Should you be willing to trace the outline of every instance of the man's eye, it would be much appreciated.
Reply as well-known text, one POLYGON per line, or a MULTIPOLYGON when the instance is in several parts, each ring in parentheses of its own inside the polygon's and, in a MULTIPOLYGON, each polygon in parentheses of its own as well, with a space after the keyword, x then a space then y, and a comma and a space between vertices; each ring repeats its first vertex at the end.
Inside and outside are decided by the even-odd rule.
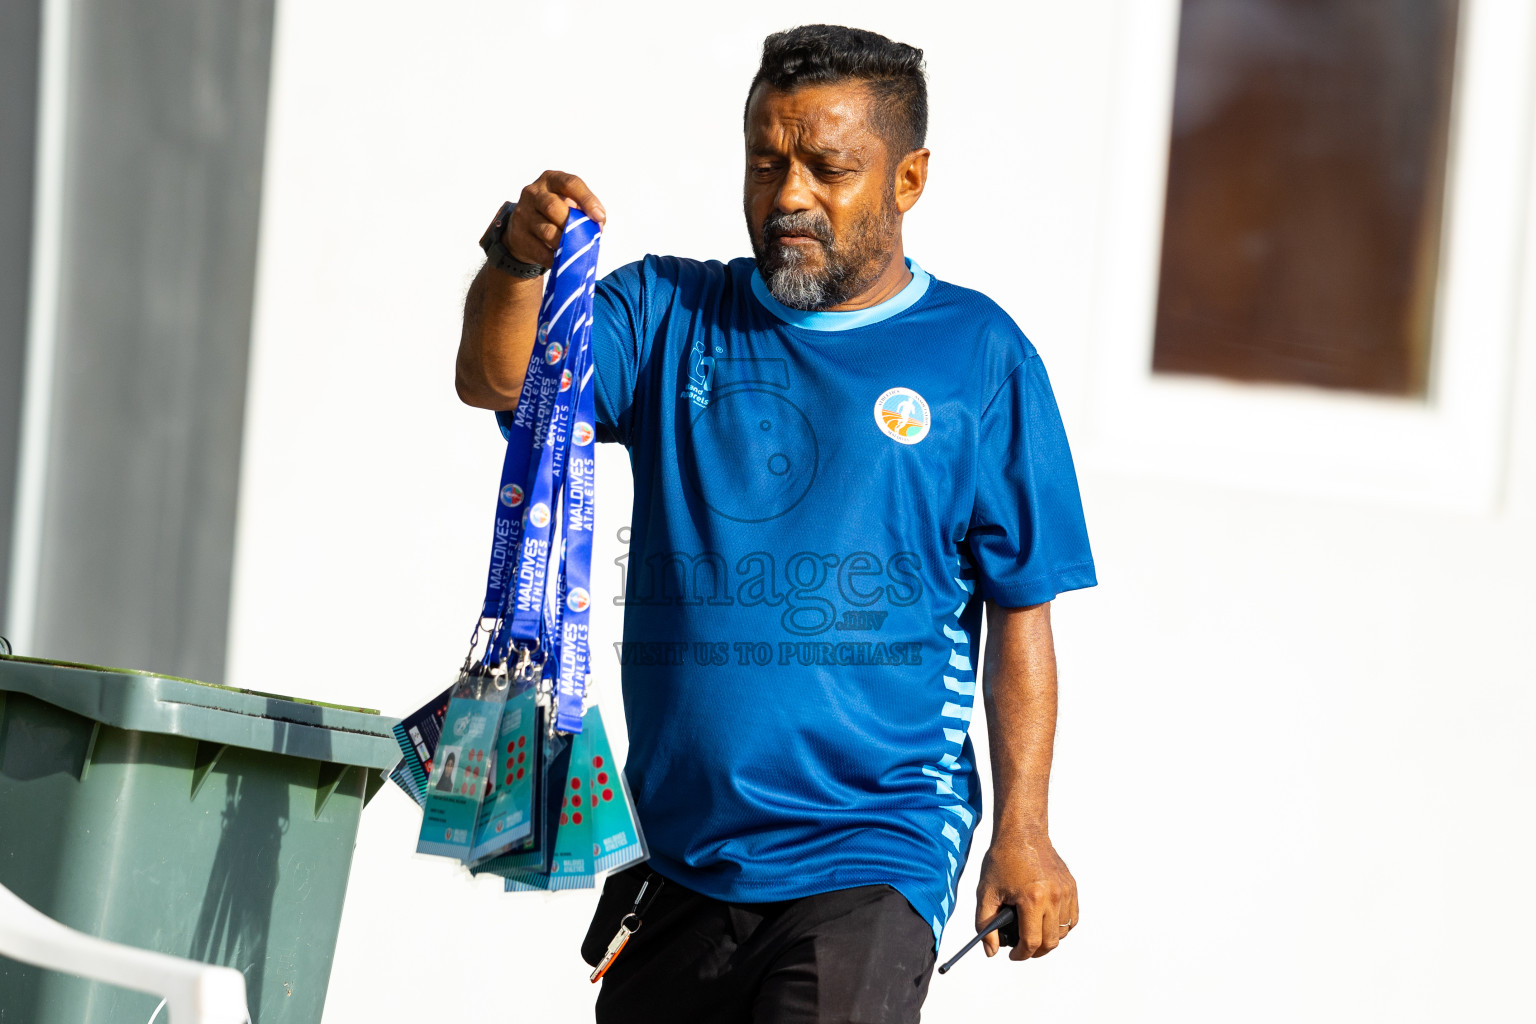
POLYGON ((845 176, 849 173, 846 169, 830 167, 822 167, 817 170, 818 177, 828 180, 837 180, 845 176))

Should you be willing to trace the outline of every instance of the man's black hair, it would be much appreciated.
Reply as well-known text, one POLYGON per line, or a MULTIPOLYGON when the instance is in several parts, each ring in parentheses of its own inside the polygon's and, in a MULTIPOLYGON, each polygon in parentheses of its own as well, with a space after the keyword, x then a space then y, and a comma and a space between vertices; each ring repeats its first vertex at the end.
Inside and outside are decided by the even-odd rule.
POLYGON ((893 40, 873 32, 841 26, 818 24, 801 26, 769 35, 764 42, 761 64, 748 92, 748 104, 758 85, 764 82, 776 90, 790 92, 801 86, 847 81, 865 82, 871 94, 871 110, 876 131, 884 138, 894 158, 924 146, 928 118, 927 93, 922 50, 893 40))

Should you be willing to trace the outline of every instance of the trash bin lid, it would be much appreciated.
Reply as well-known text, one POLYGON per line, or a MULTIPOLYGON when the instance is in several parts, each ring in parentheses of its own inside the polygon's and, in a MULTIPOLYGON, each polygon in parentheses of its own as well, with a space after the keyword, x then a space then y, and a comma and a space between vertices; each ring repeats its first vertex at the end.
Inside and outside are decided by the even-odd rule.
POLYGON ((106 725, 126 730, 177 735, 199 740, 329 762, 383 770, 392 769, 402 756, 392 731, 397 721, 372 711, 216 685, 138 671, 0 655, 0 697, 7 692, 22 693, 106 725))

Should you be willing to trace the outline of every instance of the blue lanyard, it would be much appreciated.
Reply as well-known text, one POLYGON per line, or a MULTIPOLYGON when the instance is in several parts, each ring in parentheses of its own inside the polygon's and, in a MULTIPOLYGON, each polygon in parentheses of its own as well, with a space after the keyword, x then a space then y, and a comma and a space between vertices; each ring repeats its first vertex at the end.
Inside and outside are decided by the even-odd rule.
POLYGON ((558 684, 556 689, 557 729, 580 733, 582 711, 589 672, 590 565, 595 509, 595 420, 593 382, 595 367, 590 345, 591 323, 589 315, 575 368, 575 409, 570 434, 570 449, 562 491, 564 574, 560 590, 562 631, 558 664, 558 684))
POLYGON ((482 619, 495 620, 481 663, 490 668, 505 663, 517 646, 520 659, 535 658, 546 677, 559 679, 554 693, 557 729, 579 733, 589 665, 588 629, 595 430, 591 336, 600 228, 574 209, 569 216, 540 308, 538 332, 516 410, 508 428, 482 619))

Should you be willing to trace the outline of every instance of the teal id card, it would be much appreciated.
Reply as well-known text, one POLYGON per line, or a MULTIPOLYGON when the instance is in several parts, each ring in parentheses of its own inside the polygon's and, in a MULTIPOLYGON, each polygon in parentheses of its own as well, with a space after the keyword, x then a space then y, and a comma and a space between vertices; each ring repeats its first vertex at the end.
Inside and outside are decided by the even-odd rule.
POLYGON ((540 706, 536 714, 538 745, 538 756, 533 761, 537 768, 533 794, 533 827, 530 835, 521 847, 503 855, 471 866, 472 875, 487 872, 505 877, 524 873, 539 875, 547 873, 551 864, 552 848, 555 841, 571 750, 570 737, 558 733, 551 737, 545 731, 548 709, 540 706))
POLYGON ((594 706, 586 713, 582 735, 589 736, 587 771, 590 780, 588 791, 592 799, 592 839, 595 871, 617 871, 648 858, 648 854, 627 783, 615 760, 599 707, 594 706))
POLYGON ((537 777, 535 765, 538 754, 538 719, 535 688, 528 687, 506 699, 492 757, 494 763, 490 772, 490 789, 480 808, 468 859, 472 865, 515 850, 527 840, 532 833, 534 785, 537 777))
POLYGON ((572 750, 565 787, 565 795, 555 839, 555 846, 546 885, 552 890, 594 887, 593 879, 592 832, 596 808, 588 768, 591 762, 590 736, 585 727, 589 719, 583 718, 583 731, 572 736, 572 750))
POLYGON ((587 768, 591 760, 590 743, 587 728, 588 719, 584 719, 583 731, 572 736, 569 764, 560 786, 559 809, 552 853, 546 871, 508 871, 504 888, 508 891, 553 890, 593 887, 592 825, 594 813, 587 768))
POLYGON ((649 857, 622 771, 617 767, 599 707, 591 707, 583 718, 583 732, 573 737, 570 767, 564 783, 553 856, 547 874, 529 870, 505 872, 507 892, 590 887, 597 872, 619 870, 649 857))
POLYGON ((433 768, 427 782, 426 799, 416 852, 465 860, 469 853, 473 831, 489 781, 488 771, 494 764, 494 745, 506 694, 483 678, 465 677, 455 688, 444 719, 443 730, 433 757, 433 768))

